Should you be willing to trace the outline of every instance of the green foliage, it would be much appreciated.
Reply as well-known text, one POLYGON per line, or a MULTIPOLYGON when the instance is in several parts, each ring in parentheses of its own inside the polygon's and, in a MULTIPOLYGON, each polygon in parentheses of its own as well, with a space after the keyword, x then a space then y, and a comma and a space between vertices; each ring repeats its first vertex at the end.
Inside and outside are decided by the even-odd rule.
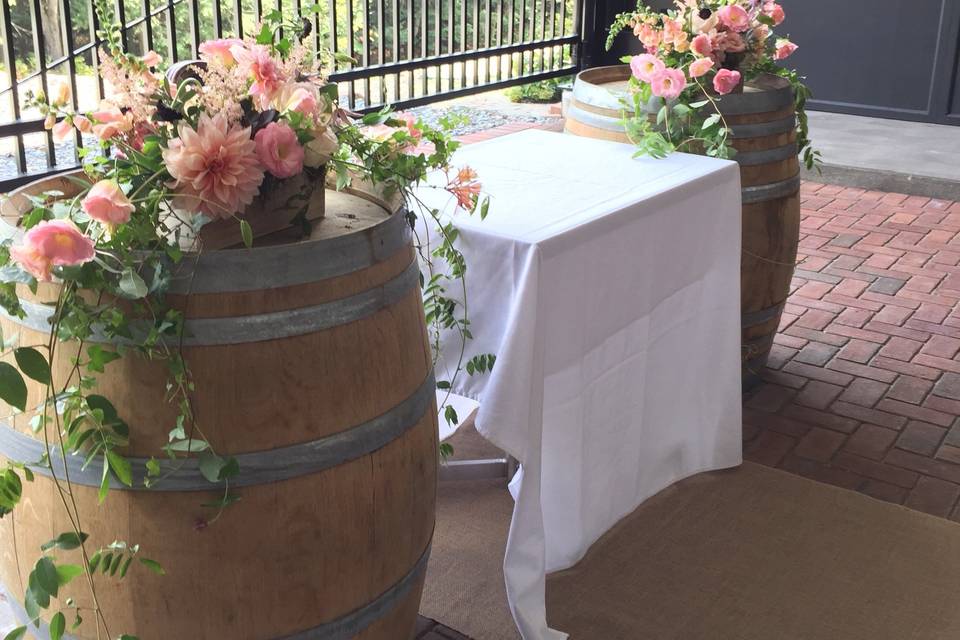
POLYGON ((561 86, 564 82, 569 82, 569 78, 554 78, 512 87, 506 90, 506 95, 512 102, 521 103, 551 103, 559 101, 562 93, 561 86))

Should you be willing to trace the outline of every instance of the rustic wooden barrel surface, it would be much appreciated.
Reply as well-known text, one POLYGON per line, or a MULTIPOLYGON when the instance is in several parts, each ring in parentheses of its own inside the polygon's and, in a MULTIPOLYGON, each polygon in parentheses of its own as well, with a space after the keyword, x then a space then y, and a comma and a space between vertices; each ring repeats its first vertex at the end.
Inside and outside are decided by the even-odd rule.
MULTIPOLYGON (((767 361, 789 291, 798 249, 800 212, 799 193, 800 182, 796 140, 796 121, 792 89, 786 80, 773 76, 761 76, 746 86, 743 93, 725 96, 719 101, 720 109, 732 130, 733 146, 739 151, 734 158, 740 165, 742 192, 741 306, 742 310, 742 375, 745 389, 755 385, 767 361)), ((623 129, 621 100, 627 88, 630 71, 627 65, 588 69, 578 75, 567 110, 565 130, 573 134, 622 142, 629 142, 623 129)))
POLYGON ((743 380, 746 388, 755 385, 766 364, 788 295, 797 257, 800 223, 800 170, 796 140, 796 116, 792 88, 785 79, 774 76, 761 76, 746 86, 743 93, 725 96, 720 103, 720 109, 732 130, 733 146, 739 151, 734 158, 740 165, 742 193, 742 231, 741 284, 743 380))
POLYGON ((570 99, 565 109, 565 131, 576 135, 619 142, 630 143, 622 123, 624 107, 622 101, 628 92, 630 72, 629 67, 625 65, 588 68, 577 75, 570 99))
MULTIPOLYGON (((213 513, 200 505, 217 500, 223 493, 204 480, 194 460, 150 490, 143 489, 144 461, 160 454, 176 415, 164 399, 165 366, 130 355, 110 364, 98 379, 98 391, 112 400, 132 430, 127 455, 134 459, 134 489, 118 486, 98 508, 99 461, 84 470, 74 455, 67 462, 84 529, 94 549, 118 539, 141 546, 141 555, 157 560, 167 572, 162 578, 135 566, 120 585, 115 578, 97 577, 99 599, 114 633, 133 633, 142 640, 409 639, 413 634, 434 525, 438 454, 434 380, 418 281, 418 266, 404 213, 363 194, 330 192, 326 218, 309 241, 287 243, 281 233, 250 249, 225 250, 189 256, 174 283, 174 301, 188 317, 183 352, 196 381, 195 413, 207 437, 222 455, 237 456, 241 473, 230 482, 242 498, 208 527, 195 525, 213 513)), ((45 541, 70 528, 51 481, 40 469, 35 482, 25 484, 22 505, 0 521, 0 580, 12 603, 21 602, 28 576, 45 541)), ((0 457, 38 460, 45 447, 28 426, 29 414, 8 416, 0 428, 0 457)), ((46 312, 40 305, 28 305, 26 319, 0 318, 4 337, 19 334, 21 344, 46 343, 46 312)), ((54 364, 55 379, 65 380, 77 345, 65 342, 54 364)), ((89 590, 77 579, 66 592, 82 606, 90 606, 89 590)), ((82 640, 98 637, 88 621, 70 636, 82 640)), ((36 301, 56 297, 53 285, 41 285, 36 301)), ((44 183, 69 193, 77 188, 61 179, 44 183)), ((79 562, 79 551, 58 552, 62 562, 79 562)), ((40 401, 42 389, 32 385, 28 407, 40 401)), ((25 201, 15 197, 5 205, 9 214, 25 201)), ((54 468, 63 473, 63 459, 54 453, 54 468)))

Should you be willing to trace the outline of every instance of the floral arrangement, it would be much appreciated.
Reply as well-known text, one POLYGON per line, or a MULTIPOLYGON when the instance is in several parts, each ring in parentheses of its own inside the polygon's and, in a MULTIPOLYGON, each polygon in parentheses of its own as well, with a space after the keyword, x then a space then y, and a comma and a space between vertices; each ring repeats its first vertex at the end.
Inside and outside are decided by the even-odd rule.
MULTIPOLYGON (((23 234, 0 243, 0 305, 10 317, 25 317, 21 294, 53 292, 50 338, 44 345, 18 346, 8 339, 0 366, 0 398, 16 410, 32 413, 31 427, 63 458, 73 454, 103 465, 99 499, 105 501, 112 481, 132 485, 131 462, 122 454, 131 430, 108 398, 94 393, 97 375, 118 358, 138 355, 167 363, 166 398, 179 412, 165 448, 156 454, 175 463, 197 455, 203 476, 223 493, 198 528, 214 523, 223 509, 240 498, 231 491, 230 480, 240 470, 236 459, 216 452, 223 443, 209 443, 191 405, 191 393, 198 384, 179 348, 184 328, 183 313, 167 304, 166 293, 186 250, 203 251, 203 226, 214 221, 237 221, 244 245, 255 242, 246 209, 277 185, 299 178, 306 188, 323 188, 327 166, 341 189, 360 179, 404 200, 410 224, 415 225, 419 212, 436 223, 438 241, 420 248, 427 318, 439 347, 439 331, 458 331, 464 345, 469 337, 465 295, 450 295, 449 288, 463 292, 466 265, 455 245, 456 228, 436 210, 418 204, 415 189, 433 171, 445 172, 449 179, 444 187, 464 210, 485 216, 488 205, 474 171, 450 167, 458 143, 451 139, 452 121, 433 128, 414 118, 386 110, 357 119, 337 106, 337 90, 322 75, 325 55, 302 44, 310 28, 310 20, 284 21, 278 11, 267 15, 252 37, 209 41, 198 47, 203 65, 160 74, 161 58, 153 52, 141 57, 125 53, 110 0, 97 0, 95 6, 102 29, 101 72, 111 95, 92 113, 70 110, 70 91, 63 85, 52 94, 32 97, 56 139, 65 139, 78 131, 100 139, 97 152, 83 151, 83 175, 70 177, 80 189, 75 198, 53 191, 30 197, 32 209, 18 222, 23 234), (46 388, 42 403, 27 407, 26 377, 46 388), (60 347, 75 342, 70 375, 58 375, 53 364, 66 358, 60 347), (96 332, 117 340, 113 347, 84 342, 96 332)), ((92 607, 83 607, 83 615, 94 617, 98 637, 113 638, 97 601, 94 574, 124 577, 132 561, 160 575, 164 569, 132 543, 89 540, 75 501, 62 500, 71 527, 43 546, 26 588, 23 606, 36 626, 66 583, 82 577, 90 586, 92 607), (59 563, 57 551, 79 549, 83 564, 59 563)), ((46 460, 8 461, 0 470, 0 518, 14 510, 37 465, 47 467, 61 496, 71 496, 72 484, 46 460)), ((68 599, 48 620, 51 640, 63 638, 71 615, 74 628, 81 623, 81 607, 68 599)), ((466 361, 463 348, 456 372, 481 373, 493 366, 493 355, 483 354, 466 361)), ((147 487, 161 475, 161 464, 151 457, 145 469, 147 487)), ((304 209, 291 221, 307 232, 312 223, 304 209)), ((7 635, 5 640, 23 639, 28 629, 22 625, 7 635)), ((457 414, 449 407, 445 417, 455 423, 457 414)), ((449 390, 453 380, 444 380, 437 387, 449 390)))
POLYGON ((652 10, 640 0, 636 11, 618 15, 610 30, 607 49, 622 30, 630 29, 643 45, 645 53, 623 59, 630 64, 633 102, 630 106, 634 113, 626 122, 628 135, 639 146, 639 153, 659 157, 675 150, 698 151, 714 157, 729 158, 736 152, 729 144, 730 132, 718 105, 724 95, 742 91, 744 82, 769 72, 787 78, 794 87, 798 119, 798 147, 808 168, 813 168, 820 154, 810 146, 805 105, 811 93, 796 72, 777 65, 799 48, 787 38, 777 37, 773 31, 786 19, 784 9, 773 0, 675 0, 675 8, 665 11, 652 10))

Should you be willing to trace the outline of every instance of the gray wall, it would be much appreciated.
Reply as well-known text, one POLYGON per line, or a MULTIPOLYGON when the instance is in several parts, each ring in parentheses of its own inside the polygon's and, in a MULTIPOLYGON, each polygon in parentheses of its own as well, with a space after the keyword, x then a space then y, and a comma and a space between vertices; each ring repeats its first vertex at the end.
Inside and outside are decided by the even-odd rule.
MULTIPOLYGON (((815 96, 809 105, 815 109, 881 117, 960 125, 960 0, 781 0, 789 17, 777 31, 789 37, 800 46, 789 62, 804 75, 815 96)), ((615 64, 620 55, 636 52, 639 43, 627 34, 622 34, 613 52, 596 54, 594 64, 615 64)), ((598 0, 598 21, 605 29, 615 14, 636 6, 629 0, 598 0)), ((671 5, 670 0, 654 0, 649 4, 659 7, 671 5)))

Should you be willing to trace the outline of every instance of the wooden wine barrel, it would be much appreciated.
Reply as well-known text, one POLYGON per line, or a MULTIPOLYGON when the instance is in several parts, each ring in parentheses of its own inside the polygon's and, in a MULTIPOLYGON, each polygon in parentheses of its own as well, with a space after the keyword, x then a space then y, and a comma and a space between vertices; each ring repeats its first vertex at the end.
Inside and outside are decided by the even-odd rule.
POLYGON ((569 102, 565 105, 565 131, 575 135, 618 142, 630 143, 622 123, 624 107, 622 100, 628 95, 630 68, 624 65, 591 68, 580 72, 576 78, 569 102))
MULTIPOLYGON (((174 280, 172 300, 187 316, 183 353, 195 379, 194 409, 202 430, 221 455, 235 455, 241 469, 230 485, 242 498, 213 523, 204 523, 215 512, 201 505, 219 500, 222 490, 204 480, 194 459, 177 470, 160 454, 175 419, 175 411, 164 399, 165 365, 128 354, 99 373, 97 391, 110 399, 132 430, 126 454, 133 460, 134 488, 118 486, 98 508, 99 459, 83 471, 80 457, 68 456, 67 464, 91 550, 118 540, 140 545, 140 555, 159 561, 167 575, 156 576, 134 562, 125 580, 97 575, 98 595, 113 636, 129 632, 142 640, 411 639, 414 629, 434 525, 438 454, 434 377, 419 288, 418 264, 404 212, 363 193, 328 192, 327 217, 308 241, 288 242, 280 233, 251 248, 188 255, 174 280), (170 474, 152 489, 144 489, 145 461, 155 455, 170 474)), ((0 520, 0 579, 11 603, 22 602, 27 579, 45 541, 70 529, 47 469, 36 468, 36 482, 25 484, 21 506, 0 520)), ((25 461, 39 460, 45 446, 23 415, 8 416, 0 430, 0 456, 25 461)), ((24 319, 1 318, 4 337, 18 335, 22 345, 46 343, 48 309, 35 303, 56 296, 54 285, 42 285, 24 319)), ((53 368, 55 379, 65 380, 77 345, 63 342, 53 368)), ((90 607, 90 594, 81 578, 60 593, 90 607)), ((25 188, 30 193, 52 188, 74 194, 74 184, 54 178, 25 188)), ((94 640, 93 614, 84 612, 85 622, 69 637, 94 640)), ((16 196, 5 205, 6 218, 28 209, 24 198, 16 196)), ((57 561, 80 563, 79 551, 59 551, 57 561)), ((28 407, 40 401, 40 385, 32 385, 28 407)), ((64 460, 54 452, 53 467, 62 478, 64 460)))
POLYGON ((755 79, 746 86, 743 93, 724 96, 719 107, 732 131, 733 145, 738 151, 734 159, 740 164, 742 196, 741 304, 742 316, 742 375, 745 389, 756 385, 766 364, 789 292, 797 257, 800 226, 800 170, 796 140, 796 118, 793 92, 788 80, 766 74, 755 79))
MULTIPOLYGON (((742 208, 741 306, 742 312, 742 377, 745 390, 755 385, 766 363, 789 291, 798 249, 800 212, 799 193, 800 181, 793 91, 787 80, 774 76, 761 76, 747 85, 743 93, 724 96, 719 102, 720 108, 732 131, 733 145, 738 151, 735 157, 741 168, 742 208)), ((567 110, 565 130, 572 134, 629 143, 622 124, 622 99, 626 94, 630 72, 628 65, 588 69, 578 75, 567 110)))

